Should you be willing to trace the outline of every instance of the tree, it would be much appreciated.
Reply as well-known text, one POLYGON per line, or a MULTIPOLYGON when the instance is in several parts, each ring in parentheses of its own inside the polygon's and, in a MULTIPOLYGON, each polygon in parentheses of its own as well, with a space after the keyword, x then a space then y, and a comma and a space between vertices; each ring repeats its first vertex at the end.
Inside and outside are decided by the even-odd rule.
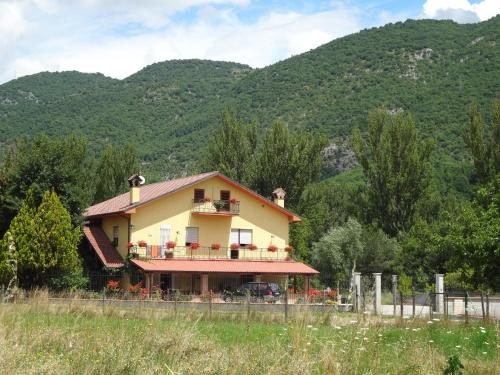
POLYGON ((368 208, 371 218, 388 234, 393 236, 402 231, 409 229, 414 221, 418 203, 425 197, 427 188, 429 184, 430 158, 432 147, 430 142, 423 142, 419 140, 414 123, 410 115, 406 114, 389 115, 385 110, 379 110, 370 113, 368 123, 369 127, 367 139, 363 139, 359 130, 355 129, 353 133, 353 148, 358 161, 362 166, 368 197, 368 208))
POLYGON ((344 287, 348 285, 351 276, 351 272, 356 266, 356 262, 360 257, 363 252, 363 246, 361 241, 362 227, 355 219, 349 219, 344 225, 335 227, 329 230, 318 242, 313 245, 312 256, 313 264, 320 274, 322 281, 331 286, 336 286, 337 282, 344 287))
POLYGON ((491 128, 488 132, 490 136, 488 141, 486 141, 485 129, 485 125, 476 103, 472 104, 469 114, 469 125, 464 129, 463 138, 472 155, 478 181, 483 184, 494 178, 496 174, 500 173, 500 99, 496 99, 493 104, 491 128))
POLYGON ((31 141, 25 138, 19 139, 9 150, 1 169, 3 173, 1 184, 0 212, 4 218, 0 234, 3 234, 11 220, 17 213, 26 194, 31 188, 35 204, 39 204, 45 191, 52 190, 60 197, 62 203, 69 211, 74 224, 78 224, 81 219, 81 211, 91 203, 94 192, 94 171, 93 160, 88 156, 86 143, 83 139, 72 136, 59 139, 52 139, 45 136, 39 136, 31 141))
POLYGON ((93 202, 101 202, 105 200, 127 191, 128 187, 127 179, 134 173, 137 173, 139 169, 139 163, 137 153, 135 147, 131 145, 123 146, 118 146, 108 145, 102 153, 100 158, 96 172, 96 189, 93 202))
POLYGON ((201 168, 205 170, 216 170, 230 178, 242 183, 248 183, 251 178, 253 167, 253 158, 257 143, 257 127, 255 123, 247 124, 243 124, 231 110, 227 109, 221 113, 221 126, 208 144, 208 150, 204 158, 201 163, 201 168))
MULTIPOLYGON (((81 235, 80 229, 73 227, 69 213, 64 207, 54 191, 44 193, 41 204, 36 208, 34 204, 34 190, 29 190, 26 198, 23 202, 18 213, 9 226, 9 232, 15 244, 19 283, 26 288, 36 285, 47 285, 52 277, 56 277, 81 271, 81 262, 77 250, 81 235)), ((9 236, 5 235, 0 246, 1 258, 5 259, 5 254, 8 250, 9 242, 9 236)))
POLYGON ((277 120, 266 133, 256 155, 256 166, 252 185, 261 195, 269 197, 274 189, 281 186, 287 193, 287 203, 293 207, 298 201, 303 191, 308 184, 316 181, 320 177, 323 161, 322 151, 327 143, 325 137, 316 134, 306 133, 291 135, 283 122, 277 120))

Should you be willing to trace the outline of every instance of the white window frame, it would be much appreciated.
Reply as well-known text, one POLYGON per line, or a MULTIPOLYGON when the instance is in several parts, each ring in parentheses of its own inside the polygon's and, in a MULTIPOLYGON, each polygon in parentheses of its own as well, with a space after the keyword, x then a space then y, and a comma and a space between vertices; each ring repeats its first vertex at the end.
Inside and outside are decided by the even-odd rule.
POLYGON ((188 246, 192 243, 197 242, 195 243, 199 243, 199 227, 186 227, 186 234, 185 241, 185 245, 188 246), (192 234, 190 234, 190 230, 194 233, 196 233, 194 239, 192 234), (195 239, 194 241, 189 241, 192 240, 195 239))

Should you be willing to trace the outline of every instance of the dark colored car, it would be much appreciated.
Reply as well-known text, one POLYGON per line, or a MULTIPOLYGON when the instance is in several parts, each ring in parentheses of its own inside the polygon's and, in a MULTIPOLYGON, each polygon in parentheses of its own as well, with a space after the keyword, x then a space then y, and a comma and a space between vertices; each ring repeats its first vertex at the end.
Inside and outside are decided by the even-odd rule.
POLYGON ((245 300, 247 295, 247 291, 249 292, 250 296, 252 302, 276 302, 280 298, 281 294, 278 284, 274 283, 262 282, 249 282, 242 285, 238 289, 234 290, 224 290, 222 295, 222 299, 226 302, 238 301, 245 300))

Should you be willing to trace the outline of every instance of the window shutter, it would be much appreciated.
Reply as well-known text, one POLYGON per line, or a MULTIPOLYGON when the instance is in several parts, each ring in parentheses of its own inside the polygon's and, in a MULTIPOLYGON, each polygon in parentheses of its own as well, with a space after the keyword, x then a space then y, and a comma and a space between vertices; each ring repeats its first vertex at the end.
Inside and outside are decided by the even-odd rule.
POLYGON ((186 244, 197 243, 198 243, 198 228, 196 227, 189 227, 187 228, 186 229, 186 244))
POLYGON ((231 229, 230 243, 232 244, 235 243, 239 243, 239 230, 237 229, 231 229))
POLYGON ((252 230, 246 229, 240 229, 240 244, 244 245, 248 245, 252 243, 252 230))

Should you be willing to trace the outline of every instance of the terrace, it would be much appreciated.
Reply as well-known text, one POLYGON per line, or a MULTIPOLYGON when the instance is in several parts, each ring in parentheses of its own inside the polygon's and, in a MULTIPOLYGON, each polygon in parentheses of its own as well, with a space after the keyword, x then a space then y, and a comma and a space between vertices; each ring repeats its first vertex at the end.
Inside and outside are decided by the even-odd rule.
POLYGON ((208 259, 229 260, 233 259, 246 260, 286 260, 291 259, 290 254, 291 248, 279 248, 275 247, 267 248, 257 248, 250 246, 244 246, 238 247, 234 246, 228 247, 224 247, 216 245, 208 246, 177 246, 171 247, 167 245, 146 245, 142 247, 138 246, 134 246, 129 250, 133 257, 137 258, 144 257, 154 259, 194 259, 199 260, 208 259))
POLYGON ((230 216, 239 215, 240 211, 240 202, 234 199, 226 200, 211 200, 207 198, 202 200, 193 200, 191 210, 192 214, 201 215, 224 216, 230 216))

